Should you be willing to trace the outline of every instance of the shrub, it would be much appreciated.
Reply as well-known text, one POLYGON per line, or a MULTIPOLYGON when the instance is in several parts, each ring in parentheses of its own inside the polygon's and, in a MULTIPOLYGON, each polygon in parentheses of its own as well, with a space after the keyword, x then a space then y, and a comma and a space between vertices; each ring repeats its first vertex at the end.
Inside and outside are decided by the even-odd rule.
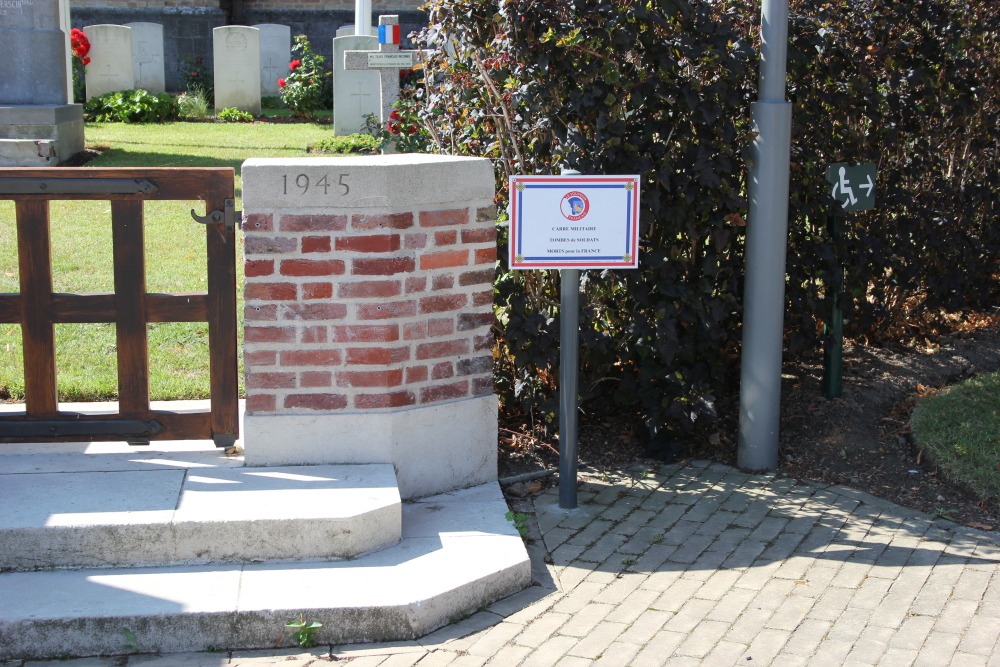
POLYGON ((114 91, 94 98, 87 102, 84 108, 89 120, 101 122, 146 123, 157 123, 177 120, 179 113, 178 100, 172 95, 165 93, 154 95, 144 89, 133 90, 114 91))
POLYGON ((82 30, 74 28, 71 31, 72 68, 73 84, 73 102, 84 102, 86 97, 85 74, 85 68, 90 62, 89 53, 91 46, 88 38, 82 30))
POLYGON ((200 92, 210 105, 214 99, 214 85, 213 72, 205 63, 203 57, 184 54, 182 59, 180 71, 181 77, 181 84, 186 92, 200 92))
POLYGON ((295 115, 310 118, 319 110, 332 106, 332 90, 331 73, 325 69, 325 58, 313 52, 306 35, 299 35, 294 38, 292 50, 295 57, 289 64, 289 75, 278 80, 282 101, 295 115))
POLYGON ((229 107, 219 111, 216 117, 219 121, 230 123, 250 123, 254 121, 254 116, 249 112, 241 110, 235 107, 229 107))
POLYGON ((376 153, 381 149, 380 141, 376 138, 366 134, 352 134, 344 136, 328 136, 308 148, 310 152, 342 154, 349 153, 376 153))
POLYGON ((183 118, 196 119, 202 119, 210 116, 210 106, 205 94, 201 89, 197 88, 181 93, 178 97, 179 116, 183 118))

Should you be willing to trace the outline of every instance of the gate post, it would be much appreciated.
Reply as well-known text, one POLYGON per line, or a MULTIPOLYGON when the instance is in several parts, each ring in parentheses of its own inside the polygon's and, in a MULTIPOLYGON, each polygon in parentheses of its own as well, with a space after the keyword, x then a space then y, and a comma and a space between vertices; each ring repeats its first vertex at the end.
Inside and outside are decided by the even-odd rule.
POLYGON ((409 154, 371 157, 250 159, 242 166, 246 265, 245 304, 245 358, 247 397, 243 441, 248 466, 335 463, 393 463, 403 498, 422 496, 496 480, 497 399, 493 391, 493 283, 496 255, 493 167, 487 159, 409 154))

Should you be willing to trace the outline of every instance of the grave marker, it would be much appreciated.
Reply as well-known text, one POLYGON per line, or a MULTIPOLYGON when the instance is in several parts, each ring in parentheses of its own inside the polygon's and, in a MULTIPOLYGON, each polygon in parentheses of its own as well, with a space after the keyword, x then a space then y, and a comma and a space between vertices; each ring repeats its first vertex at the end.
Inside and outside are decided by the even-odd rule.
POLYGON ((253 26, 259 30, 260 46, 260 71, 261 95, 275 97, 280 95, 281 91, 277 80, 286 76, 289 71, 289 63, 291 59, 291 30, 289 26, 276 24, 260 24, 253 26))
POLYGON ((155 94, 165 92, 164 52, 163 39, 163 26, 157 23, 141 22, 125 24, 131 30, 133 61, 133 74, 136 88, 143 89, 155 94))
POLYGON ((379 79, 377 72, 371 71, 345 70, 344 64, 346 52, 356 50, 370 51, 378 47, 377 37, 349 35, 333 38, 333 46, 334 134, 339 137, 364 131, 364 117, 371 114, 378 116, 380 112, 379 79))
POLYGON ((216 111, 233 107, 259 116, 261 109, 260 47, 260 32, 257 28, 241 26, 221 26, 213 29, 214 57, 215 105, 216 111))
POLYGON ((91 44, 90 56, 91 60, 86 72, 86 99, 89 100, 109 92, 134 89, 136 87, 133 67, 132 32, 130 28, 120 25, 101 24, 83 27, 83 31, 87 36, 91 44))

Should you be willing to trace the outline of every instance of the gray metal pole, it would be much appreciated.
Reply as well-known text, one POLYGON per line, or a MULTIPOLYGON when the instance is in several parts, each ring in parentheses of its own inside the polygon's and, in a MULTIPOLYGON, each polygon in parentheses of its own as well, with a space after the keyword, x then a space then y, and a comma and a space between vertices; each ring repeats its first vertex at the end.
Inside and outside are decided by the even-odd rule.
MULTIPOLYGON (((560 274, 560 343, 559 400, 559 506, 564 509, 573 509, 577 507, 578 427, 579 308, 580 273, 579 269, 561 269, 560 274)), ((562 169, 560 175, 580 175, 578 170, 562 169)))
POLYGON ((752 106, 753 125, 757 135, 754 143, 749 188, 749 205, 746 247, 746 267, 741 374, 738 466, 751 470, 776 469, 778 461, 778 445, 787 232, 791 115, 791 104, 785 101, 788 0, 762 0, 761 39, 760 100, 752 106))
POLYGON ((575 269, 561 269, 560 274, 560 369, 559 408, 560 450, 559 473, 559 506, 564 509, 577 508, 578 426, 579 311, 580 270, 575 269))

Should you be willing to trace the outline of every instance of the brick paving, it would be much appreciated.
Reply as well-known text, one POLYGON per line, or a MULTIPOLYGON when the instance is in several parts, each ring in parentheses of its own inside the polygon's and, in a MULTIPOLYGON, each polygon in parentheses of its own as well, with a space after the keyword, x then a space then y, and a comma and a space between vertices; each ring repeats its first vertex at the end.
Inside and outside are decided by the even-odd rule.
MULTIPOLYGON (((1000 536, 939 521, 848 488, 804 483, 771 475, 751 475, 720 464, 699 463, 630 469, 601 475, 581 475, 578 509, 569 511, 558 508, 558 488, 548 489, 518 509, 535 515, 531 530, 535 586, 417 641, 386 644, 321 647, 307 651, 251 651, 97 658, 57 661, 60 667, 302 667, 330 662, 358 667, 573 666, 718 665, 857 665, 1000 666, 1000 536)), ((10 662, 19 667, 42 667, 42 661, 10 662)))

